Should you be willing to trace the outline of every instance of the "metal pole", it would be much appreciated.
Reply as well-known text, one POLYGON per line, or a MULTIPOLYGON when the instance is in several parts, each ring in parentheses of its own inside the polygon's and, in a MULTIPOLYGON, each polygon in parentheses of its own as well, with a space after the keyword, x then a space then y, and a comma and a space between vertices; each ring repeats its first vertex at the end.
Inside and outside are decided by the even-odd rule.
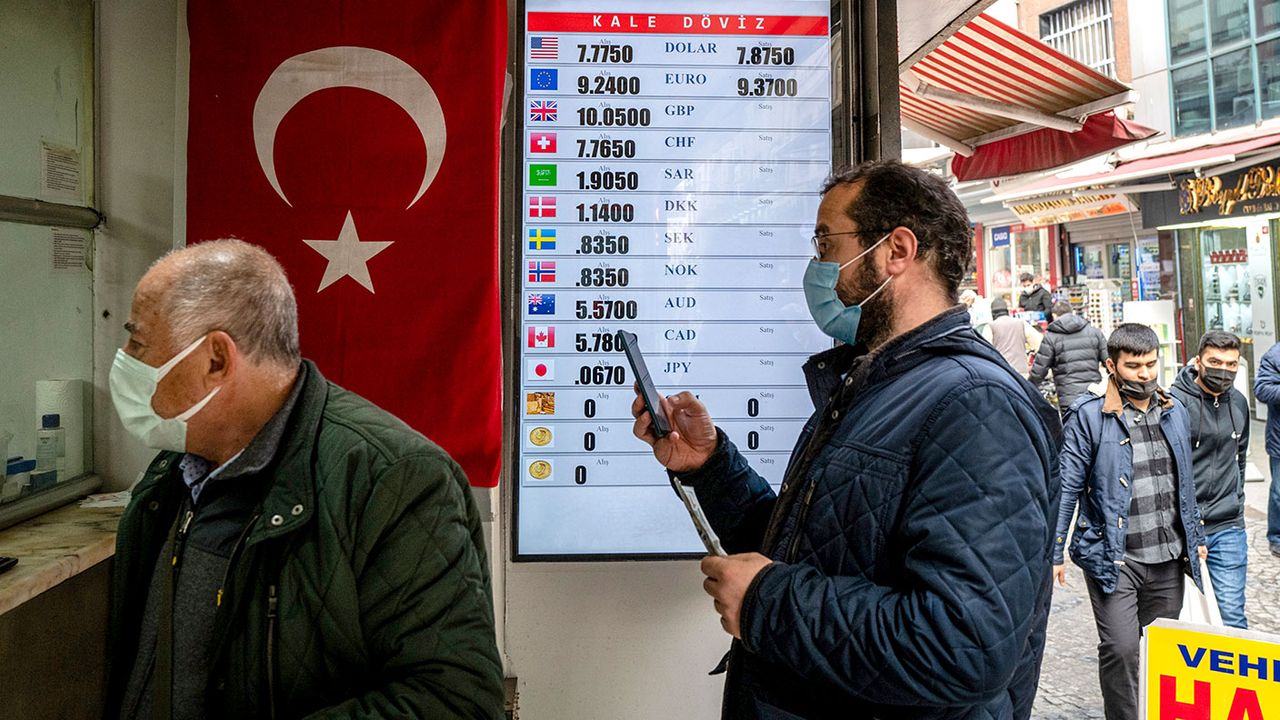
POLYGON ((46 226, 77 228, 91 230, 97 228, 105 219, 104 215, 94 208, 54 203, 31 199, 0 195, 0 221, 46 226))

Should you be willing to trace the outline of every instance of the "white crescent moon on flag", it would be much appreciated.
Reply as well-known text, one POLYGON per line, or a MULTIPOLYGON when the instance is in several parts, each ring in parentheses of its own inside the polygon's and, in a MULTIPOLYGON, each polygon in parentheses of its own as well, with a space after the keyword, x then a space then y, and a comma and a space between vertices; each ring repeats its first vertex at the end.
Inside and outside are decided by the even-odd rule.
POLYGON ((442 107, 431 86, 413 67, 391 54, 368 48, 348 46, 335 46, 295 55, 280 64, 264 84, 256 101, 253 114, 253 129, 256 152, 261 166, 270 184, 285 202, 291 206, 280 185, 274 163, 275 136, 281 121, 296 104, 309 95, 328 88, 345 87, 364 89, 383 95, 404 109, 416 125, 423 137, 426 153, 426 164, 421 185, 406 209, 413 206, 427 190, 440 168, 446 145, 446 129, 442 107))

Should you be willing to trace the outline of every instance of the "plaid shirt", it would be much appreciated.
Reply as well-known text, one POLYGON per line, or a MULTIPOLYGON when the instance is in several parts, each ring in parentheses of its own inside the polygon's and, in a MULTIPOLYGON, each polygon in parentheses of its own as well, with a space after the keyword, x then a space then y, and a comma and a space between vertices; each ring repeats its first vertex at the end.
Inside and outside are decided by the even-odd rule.
POLYGON ((1132 450, 1132 495, 1126 537, 1126 558, 1145 563, 1160 563, 1180 558, 1184 548, 1178 504, 1177 478, 1172 451, 1160 426, 1161 408, 1154 396, 1146 412, 1139 411, 1127 399, 1124 404, 1124 417, 1129 428, 1132 450))

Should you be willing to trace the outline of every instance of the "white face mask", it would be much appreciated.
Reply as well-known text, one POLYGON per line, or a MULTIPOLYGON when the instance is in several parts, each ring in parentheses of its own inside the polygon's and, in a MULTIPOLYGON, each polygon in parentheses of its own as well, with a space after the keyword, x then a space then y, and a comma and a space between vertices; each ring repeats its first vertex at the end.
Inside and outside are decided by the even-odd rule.
POLYGON ((215 388, 201 400, 184 412, 172 418, 162 418, 153 409, 152 400, 160 381, 182 360, 197 349, 208 335, 204 335, 188 346, 159 368, 152 367, 129 355, 122 349, 118 350, 110 373, 109 384, 114 405, 125 429, 152 449, 186 452, 187 421, 201 410, 222 388, 215 388))

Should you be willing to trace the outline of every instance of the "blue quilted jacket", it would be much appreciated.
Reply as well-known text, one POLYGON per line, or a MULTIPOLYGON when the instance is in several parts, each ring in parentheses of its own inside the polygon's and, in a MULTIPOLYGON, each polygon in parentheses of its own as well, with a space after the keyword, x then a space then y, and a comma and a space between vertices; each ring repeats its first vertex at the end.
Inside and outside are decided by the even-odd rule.
MULTIPOLYGON (((1070 541, 1070 554, 1073 561, 1107 593, 1113 592, 1119 579, 1119 564, 1124 558, 1132 494, 1133 454, 1129 430, 1124 417, 1124 404, 1115 382, 1110 381, 1105 396, 1087 395, 1074 402, 1065 425, 1060 473, 1062 485, 1061 504, 1057 513, 1054 558, 1055 564, 1063 564, 1063 548, 1074 514, 1076 525, 1070 541)), ((1178 482, 1179 512, 1185 544, 1182 562, 1198 587, 1202 587, 1199 562, 1188 562, 1192 548, 1205 544, 1204 530, 1197 501, 1191 451, 1190 420, 1186 409, 1178 399, 1161 391, 1152 400, 1163 405, 1159 425, 1173 452, 1174 468, 1178 482)))
POLYGON ((965 310, 957 307, 892 341, 845 373, 861 352, 845 346, 812 357, 804 367, 817 411, 803 430, 778 496, 725 437, 705 467, 680 479, 693 486, 729 553, 760 551, 776 561, 759 574, 747 592, 741 614, 742 640, 734 642, 727 659, 724 718, 777 719, 812 718, 976 719, 1029 717, 1037 685, 1050 599, 1051 541, 1058 496, 1056 412, 971 329, 965 310))

